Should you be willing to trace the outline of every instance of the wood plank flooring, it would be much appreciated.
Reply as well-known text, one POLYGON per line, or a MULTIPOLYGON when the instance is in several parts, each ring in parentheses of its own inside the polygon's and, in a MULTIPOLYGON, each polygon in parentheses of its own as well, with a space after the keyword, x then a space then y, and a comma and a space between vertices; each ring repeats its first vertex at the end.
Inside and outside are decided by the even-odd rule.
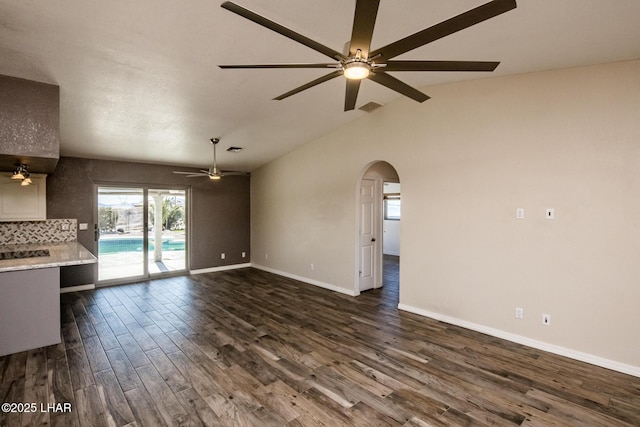
POLYGON ((394 283, 393 258, 386 257, 386 287, 352 298, 251 268, 193 276, 179 277, 61 295, 63 344, 0 357, 0 395, 2 402, 45 404, 71 403, 72 412, 0 413, 0 426, 162 426, 166 425, 213 426, 438 426, 450 425, 595 426, 640 426, 640 378, 628 376, 396 310, 399 295, 394 283))

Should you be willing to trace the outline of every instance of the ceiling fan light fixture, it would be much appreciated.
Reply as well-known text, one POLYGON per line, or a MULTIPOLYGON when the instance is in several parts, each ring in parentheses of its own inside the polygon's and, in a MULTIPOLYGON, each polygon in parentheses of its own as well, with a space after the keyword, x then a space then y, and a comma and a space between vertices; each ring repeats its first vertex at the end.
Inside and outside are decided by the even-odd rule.
POLYGON ((219 180, 221 179, 221 175, 217 173, 213 173, 209 175, 210 180, 219 180))
POLYGON ((370 73, 371 67, 366 61, 355 59, 351 61, 344 64, 343 67, 344 76, 348 79, 355 80, 361 80, 368 77, 370 73))
POLYGON ((14 171, 12 176, 11 179, 16 180, 23 180, 28 177, 27 166, 23 164, 19 165, 18 165, 14 171))

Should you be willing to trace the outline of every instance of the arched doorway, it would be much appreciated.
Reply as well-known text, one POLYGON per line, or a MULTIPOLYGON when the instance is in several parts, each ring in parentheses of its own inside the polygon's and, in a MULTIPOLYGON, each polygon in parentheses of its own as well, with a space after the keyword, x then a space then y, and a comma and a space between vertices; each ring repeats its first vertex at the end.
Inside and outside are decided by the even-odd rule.
POLYGON ((367 290, 380 288, 385 284, 385 280, 396 280, 395 285, 399 285, 398 280, 400 225, 400 181, 398 173, 392 165, 384 161, 376 161, 364 166, 357 187, 357 206, 358 218, 356 243, 357 261, 355 291, 356 295, 367 290), (396 270, 391 274, 385 274, 385 265, 396 270))

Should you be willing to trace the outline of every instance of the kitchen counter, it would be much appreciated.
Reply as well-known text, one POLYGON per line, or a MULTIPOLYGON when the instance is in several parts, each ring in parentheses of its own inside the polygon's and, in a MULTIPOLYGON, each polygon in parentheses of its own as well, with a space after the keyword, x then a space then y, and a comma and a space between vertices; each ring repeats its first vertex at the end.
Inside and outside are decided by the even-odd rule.
POLYGON ((49 250, 49 256, 41 256, 26 258, 0 259, 0 273, 4 272, 28 270, 86 264, 97 263, 97 258, 83 246, 75 240, 71 242, 23 244, 15 245, 0 245, 0 252, 20 252, 49 250))
POLYGON ((0 245, 0 302, 0 356, 56 344, 61 342, 60 329, 60 267, 95 263, 98 259, 76 241, 72 242, 0 245), (32 255, 27 258, 18 258, 26 255, 32 255))

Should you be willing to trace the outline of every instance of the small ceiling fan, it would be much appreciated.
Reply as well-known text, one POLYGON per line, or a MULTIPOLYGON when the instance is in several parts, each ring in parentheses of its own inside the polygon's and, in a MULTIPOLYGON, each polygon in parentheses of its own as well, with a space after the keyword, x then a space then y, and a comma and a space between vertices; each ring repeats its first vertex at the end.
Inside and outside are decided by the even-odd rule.
POLYGON ((273 100, 281 100, 341 75, 346 78, 345 111, 354 110, 361 81, 366 78, 393 90, 418 102, 424 102, 430 97, 389 74, 387 72, 419 71, 494 71, 500 62, 476 61, 390 60, 395 57, 449 35, 504 13, 517 7, 515 0, 494 0, 385 46, 374 50, 369 50, 380 0, 357 0, 348 55, 339 52, 229 1, 222 2, 221 7, 304 45, 338 62, 330 63, 311 63, 236 65, 219 65, 223 69, 306 68, 334 68, 334 71, 279 96, 273 100))
POLYGON ((216 153, 216 145, 220 142, 220 138, 211 138, 210 141, 213 146, 213 163, 209 170, 201 170, 197 173, 192 172, 176 171, 172 172, 176 174, 184 175, 188 178, 199 177, 207 177, 212 180, 220 180, 223 176, 232 175, 241 175, 248 176, 251 174, 247 172, 233 171, 221 170, 217 168, 216 153))

